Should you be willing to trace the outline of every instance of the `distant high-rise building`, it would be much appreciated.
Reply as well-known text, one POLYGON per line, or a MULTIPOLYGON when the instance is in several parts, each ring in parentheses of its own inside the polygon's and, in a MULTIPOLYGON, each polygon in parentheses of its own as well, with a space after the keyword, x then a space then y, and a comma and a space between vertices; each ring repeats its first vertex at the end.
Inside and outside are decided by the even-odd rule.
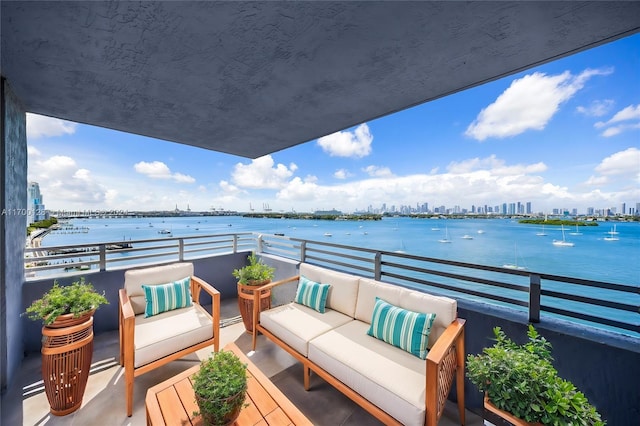
POLYGON ((45 208, 42 195, 40 191, 39 184, 36 182, 29 182, 27 190, 27 221, 29 224, 46 219, 45 208))

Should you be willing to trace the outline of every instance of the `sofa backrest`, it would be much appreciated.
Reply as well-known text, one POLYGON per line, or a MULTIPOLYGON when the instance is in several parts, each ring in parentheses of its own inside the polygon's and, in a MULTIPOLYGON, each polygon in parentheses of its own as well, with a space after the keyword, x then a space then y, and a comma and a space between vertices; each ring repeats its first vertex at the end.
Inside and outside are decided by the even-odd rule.
POLYGON ((457 318, 457 302, 453 299, 445 297, 436 296, 418 291, 365 278, 360 279, 355 318, 366 323, 371 323, 376 296, 389 303, 411 311, 425 313, 435 313, 436 316, 429 335, 428 348, 432 347, 435 342, 449 325, 457 318))
POLYGON ((136 315, 144 313, 145 309, 145 296, 141 285, 155 285, 167 283, 193 276, 194 269, 193 264, 184 262, 146 268, 126 270, 125 274, 124 287, 130 299, 133 310, 136 315))
POLYGON ((305 263, 301 263, 299 271, 300 275, 319 283, 331 285, 327 298, 327 307, 354 318, 358 292, 359 278, 356 276, 305 263))

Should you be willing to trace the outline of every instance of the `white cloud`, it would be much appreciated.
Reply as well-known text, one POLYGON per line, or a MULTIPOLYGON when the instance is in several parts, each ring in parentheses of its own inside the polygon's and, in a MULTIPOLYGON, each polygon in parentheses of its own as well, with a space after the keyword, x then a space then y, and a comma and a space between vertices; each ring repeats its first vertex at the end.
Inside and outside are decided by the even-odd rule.
POLYGON ((168 166, 164 163, 159 161, 147 162, 142 161, 134 164, 134 170, 139 173, 153 179, 171 179, 179 183, 194 183, 195 179, 191 176, 180 173, 172 173, 168 166))
POLYGON ((610 99, 603 100, 596 100, 592 102, 589 106, 579 106, 575 109, 580 113, 592 117, 600 117, 606 115, 610 111, 614 104, 614 101, 610 99))
POLYGON ((384 167, 371 165, 369 166, 368 166, 363 169, 369 176, 374 177, 389 177, 393 176, 393 175, 391 171, 388 167, 384 167))
POLYGON ((33 159, 41 156, 41 153, 36 147, 29 145, 27 147, 28 158, 33 159))
POLYGON ((602 175, 608 176, 617 175, 625 175, 630 176, 640 174, 640 149, 636 148, 629 148, 627 149, 616 153, 604 159, 595 169, 595 171, 602 175))
POLYGON ((65 135, 70 135, 75 133, 77 127, 76 123, 71 122, 55 118, 30 113, 26 113, 26 121, 27 139, 36 139, 46 137, 53 137, 65 135))
POLYGON ((636 105, 630 105, 619 111, 609 120, 605 122, 601 121, 594 123, 595 128, 602 128, 610 126, 601 133, 601 136, 606 137, 611 137, 619 134, 625 131, 630 130, 640 129, 640 104, 636 105))
POLYGON ((94 205, 103 207, 115 198, 117 191, 109 188, 99 182, 87 169, 79 168, 74 159, 67 156, 54 156, 44 160, 38 160, 30 159, 29 180, 38 182, 42 192, 45 206, 63 206, 69 208, 80 206, 94 205))
POLYGON ((232 173, 232 180, 234 184, 242 188, 263 189, 279 189, 285 186, 288 180, 297 169, 297 164, 291 163, 288 167, 282 164, 273 165, 276 164, 270 154, 253 160, 250 164, 237 163, 232 173))
POLYGON ((352 176, 352 175, 348 170, 344 169, 340 169, 336 171, 333 176, 338 179, 344 180, 345 179, 352 176))
POLYGON ((590 77, 598 75, 607 75, 614 72, 610 69, 602 69, 596 70, 588 69, 576 76, 567 71, 561 74, 551 76, 537 72, 516 80, 491 104, 482 110, 477 117, 468 127, 465 134, 477 140, 482 141, 490 137, 503 138, 514 136, 529 130, 543 130, 561 105, 582 89, 590 77))
POLYGON ((331 156, 344 157, 352 157, 361 158, 370 154, 373 137, 366 123, 362 123, 353 132, 345 131, 338 132, 319 138, 317 142, 320 147, 331 156))

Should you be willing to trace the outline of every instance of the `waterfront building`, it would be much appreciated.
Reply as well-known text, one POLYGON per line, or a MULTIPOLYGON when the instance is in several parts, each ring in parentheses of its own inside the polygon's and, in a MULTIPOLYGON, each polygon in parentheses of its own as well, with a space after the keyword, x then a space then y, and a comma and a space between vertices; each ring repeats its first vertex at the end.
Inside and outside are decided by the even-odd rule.
POLYGON ((40 191, 39 184, 36 182, 29 182, 27 189, 27 207, 26 211, 27 215, 27 223, 32 223, 46 219, 46 213, 42 195, 40 191))

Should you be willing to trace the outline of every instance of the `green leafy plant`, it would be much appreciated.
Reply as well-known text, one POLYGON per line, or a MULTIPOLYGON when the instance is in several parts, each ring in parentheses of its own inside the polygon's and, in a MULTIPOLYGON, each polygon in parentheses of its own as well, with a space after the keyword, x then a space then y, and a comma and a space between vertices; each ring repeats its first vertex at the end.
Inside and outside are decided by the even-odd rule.
POLYGON ((600 415, 583 394, 571 383, 559 377, 557 370, 552 366, 551 344, 535 330, 531 324, 527 331, 528 341, 521 345, 515 343, 497 326, 494 331, 496 343, 491 347, 485 348, 481 354, 467 356, 467 376, 480 390, 487 393, 492 403, 500 409, 528 422, 539 422, 545 425, 604 425, 600 415))
POLYGON ((201 362, 199 371, 192 377, 193 387, 199 409, 194 415, 202 415, 205 424, 218 425, 227 424, 238 415, 244 404, 247 387, 246 365, 232 352, 222 350, 201 362))
POLYGON ((93 309, 98 309, 101 305, 109 303, 105 297, 104 292, 101 294, 96 291, 91 283, 86 283, 84 277, 67 286, 60 286, 57 281, 54 281, 53 287, 40 298, 34 301, 26 310, 23 314, 33 320, 42 320, 45 326, 53 323, 58 316, 66 314, 72 314, 76 318, 93 309))
POLYGON ((261 259, 258 259, 255 253, 251 253, 248 257, 249 265, 236 269, 232 272, 233 276, 238 279, 238 283, 245 285, 259 285, 265 282, 273 279, 275 272, 275 268, 265 264, 261 259))

